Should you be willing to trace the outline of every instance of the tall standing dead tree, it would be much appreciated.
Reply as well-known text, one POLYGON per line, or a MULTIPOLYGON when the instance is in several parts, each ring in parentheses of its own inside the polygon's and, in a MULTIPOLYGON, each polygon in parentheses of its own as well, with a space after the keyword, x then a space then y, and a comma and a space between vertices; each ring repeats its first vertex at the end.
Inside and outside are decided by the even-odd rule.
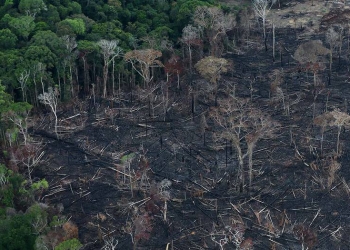
POLYGON ((144 86, 148 86, 151 81, 152 81, 153 77, 153 76, 151 71, 152 67, 163 67, 163 66, 162 62, 157 59, 161 57, 162 56, 162 52, 157 50, 151 49, 145 49, 143 50, 135 50, 127 52, 124 56, 124 60, 127 62, 131 63, 133 69, 143 78, 144 82, 144 86))
POLYGON ((218 80, 221 78, 221 74, 227 72, 228 70, 229 63, 226 59, 222 58, 218 58, 211 56, 209 56, 202 59, 198 62, 195 65, 196 70, 198 71, 200 75, 212 84, 214 85, 214 89, 215 103, 217 99, 218 80))
POLYGON ((266 50, 267 49, 266 40, 266 19, 269 12, 274 2, 273 0, 270 5, 270 0, 253 0, 253 9, 256 16, 262 20, 263 31, 263 35, 265 46, 266 50))
POLYGON ((119 40, 113 40, 109 41, 109 40, 102 39, 97 43, 100 48, 101 48, 101 52, 103 56, 104 61, 103 74, 103 97, 106 97, 107 93, 107 89, 108 71, 108 67, 111 62, 114 61, 115 57, 119 56, 122 52, 122 48, 118 46, 119 42, 119 40))
POLYGON ((321 153, 323 149, 324 131, 326 126, 327 127, 337 127, 337 135, 336 152, 337 156, 339 156, 341 152, 340 151, 340 137, 341 131, 343 127, 349 128, 350 126, 350 116, 346 113, 336 109, 330 112, 327 112, 319 116, 314 119, 314 123, 319 126, 321 126, 321 153))
POLYGON ((186 45, 188 53, 189 67, 190 74, 192 74, 192 47, 195 46, 199 46, 203 43, 202 42, 200 38, 200 30, 196 27, 192 25, 188 24, 190 25, 185 26, 182 32, 182 37, 180 38, 181 44, 182 42, 185 46, 186 45))
MULTIPOLYGON (((61 38, 64 43, 64 44, 66 51, 65 50, 66 54, 65 57, 62 63, 63 63, 64 72, 68 64, 69 72, 69 79, 70 83, 71 91, 72 98, 74 98, 74 94, 73 73, 73 68, 77 53, 74 53, 75 48, 76 50, 77 44, 75 37, 72 37, 68 35, 66 35, 62 37, 61 38)), ((66 81, 66 77, 63 78, 65 84, 66 81)), ((59 89, 62 90, 61 86, 59 86, 59 89)), ((79 82, 75 83, 78 84, 78 83, 79 82)))
POLYGON ((220 101, 218 108, 213 109, 210 114, 215 123, 221 127, 220 131, 215 133, 215 138, 219 141, 223 139, 231 142, 233 147, 236 149, 239 167, 238 172, 238 176, 241 189, 243 189, 245 182, 244 160, 248 157, 249 175, 249 186, 251 186, 253 175, 253 157, 254 149, 258 141, 263 138, 272 138, 280 125, 258 109, 254 108, 251 104, 248 99, 231 98, 220 101), (248 148, 244 154, 243 151, 245 147, 248 148))
POLYGON ((326 41, 329 45, 329 75, 328 73, 329 79, 329 85, 331 82, 332 73, 333 57, 334 53, 338 47, 339 51, 339 61, 340 59, 341 48, 342 42, 342 34, 343 30, 342 25, 339 30, 340 31, 336 31, 334 27, 331 27, 327 30, 326 35, 326 41))
POLYGON ((226 32, 233 29, 235 24, 234 18, 230 15, 224 14, 222 10, 217 7, 198 6, 193 16, 193 22, 206 34, 204 39, 208 39, 210 46, 210 55, 218 57, 222 56, 223 50, 223 39, 226 35, 226 32))
POLYGON ((294 54, 294 59, 298 61, 301 65, 304 65, 313 72, 314 78, 314 84, 316 87, 317 83, 317 73, 322 67, 321 57, 326 55, 329 54, 329 49, 325 48, 320 40, 313 40, 302 44, 298 47, 294 54))
POLYGON ((44 92, 44 93, 39 95, 38 98, 41 103, 50 107, 52 112, 54 115, 55 119, 55 123, 54 130, 57 138, 59 138, 57 129, 58 125, 57 108, 59 92, 57 88, 53 89, 54 88, 50 87, 48 88, 48 92, 44 92))

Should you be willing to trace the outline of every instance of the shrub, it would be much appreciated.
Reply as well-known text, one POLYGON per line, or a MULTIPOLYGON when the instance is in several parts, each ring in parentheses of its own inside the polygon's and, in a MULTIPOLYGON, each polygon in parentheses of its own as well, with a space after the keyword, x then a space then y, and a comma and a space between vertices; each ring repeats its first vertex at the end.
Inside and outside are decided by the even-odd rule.
POLYGON ((57 246, 56 245, 55 250, 79 250, 82 246, 81 242, 78 239, 74 238, 73 239, 67 240, 61 243, 57 246))

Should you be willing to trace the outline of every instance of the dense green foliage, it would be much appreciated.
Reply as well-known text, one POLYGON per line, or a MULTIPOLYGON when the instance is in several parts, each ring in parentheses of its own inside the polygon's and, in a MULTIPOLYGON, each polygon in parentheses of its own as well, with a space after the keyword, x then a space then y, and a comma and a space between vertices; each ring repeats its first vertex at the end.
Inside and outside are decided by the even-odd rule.
POLYGON ((33 248, 35 241, 36 237, 33 233, 31 222, 32 214, 18 214, 6 219, 0 221, 0 249, 3 250, 30 250, 35 248, 33 248))
MULTIPOLYGON (((58 85, 61 93, 61 100, 72 97, 82 91, 87 95, 90 91, 92 83, 97 85, 97 95, 101 90, 100 81, 102 77, 103 60, 99 49, 95 43, 102 39, 113 40, 119 40, 119 45, 124 51, 139 48, 158 46, 152 49, 160 49, 161 41, 170 41, 176 46, 184 26, 188 24, 196 7, 204 5, 208 6, 217 4, 215 0, 153 0, 135 0, 131 1, 119 0, 108 0, 104 1, 96 0, 85 1, 79 0, 74 1, 62 0, 0 0, 0 80, 15 100, 20 100, 24 96, 31 104, 38 105, 37 95, 51 86, 58 85), (23 74, 28 72, 28 77, 23 81, 23 74)), ((125 80, 130 72, 122 64, 121 58, 115 60, 116 66, 111 74, 125 74, 125 80)))
POLYGON ((74 238, 74 239, 67 240, 61 243, 57 246, 56 245, 55 250, 79 250, 82 246, 82 245, 79 240, 74 238))

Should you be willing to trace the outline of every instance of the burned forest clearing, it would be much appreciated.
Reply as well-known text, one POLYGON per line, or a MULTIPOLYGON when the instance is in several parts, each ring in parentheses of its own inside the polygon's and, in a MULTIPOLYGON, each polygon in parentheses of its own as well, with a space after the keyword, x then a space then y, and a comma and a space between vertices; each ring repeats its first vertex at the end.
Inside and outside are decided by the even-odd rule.
MULTIPOLYGON (((34 193, 36 202, 56 212, 56 220, 72 221, 76 234, 65 228, 65 236, 55 236, 54 225, 47 231, 39 231, 42 242, 53 249, 64 239, 78 238, 81 243, 80 249, 161 249, 165 250, 204 249, 350 249, 350 168, 350 118, 348 105, 350 97, 350 7, 347 2, 301 1, 280 1, 266 8, 266 16, 260 16, 254 5, 235 9, 236 1, 223 1, 234 13, 234 20, 230 20, 230 26, 204 23, 209 16, 217 14, 213 7, 203 7, 184 29, 178 43, 179 53, 175 56, 172 49, 162 53, 154 47, 116 52, 117 43, 108 55, 106 48, 107 41, 97 43, 105 54, 101 53, 100 82, 84 84, 90 73, 85 74, 85 61, 80 62, 84 67, 79 73, 84 80, 80 89, 68 90, 83 93, 66 101, 60 101, 61 96, 57 88, 50 88, 38 96, 38 104, 26 117, 26 127, 10 115, 5 116, 18 126, 19 137, 24 141, 15 146, 9 141, 2 144, 2 150, 8 152, 3 160, 28 177, 28 184, 45 178, 49 186, 34 193), (115 69, 114 58, 123 58, 131 74, 124 78, 115 69), (67 237, 68 231, 74 236, 67 237)), ((91 64, 87 71, 96 66, 91 64)))

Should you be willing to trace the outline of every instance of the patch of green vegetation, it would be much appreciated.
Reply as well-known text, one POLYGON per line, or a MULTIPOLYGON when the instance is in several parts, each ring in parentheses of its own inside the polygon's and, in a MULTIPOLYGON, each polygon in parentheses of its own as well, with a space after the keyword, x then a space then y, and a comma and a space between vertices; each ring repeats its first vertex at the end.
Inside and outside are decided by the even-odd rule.
POLYGON ((78 250, 83 246, 79 240, 75 238, 73 239, 67 240, 61 243, 57 246, 56 245, 55 250, 78 250))

